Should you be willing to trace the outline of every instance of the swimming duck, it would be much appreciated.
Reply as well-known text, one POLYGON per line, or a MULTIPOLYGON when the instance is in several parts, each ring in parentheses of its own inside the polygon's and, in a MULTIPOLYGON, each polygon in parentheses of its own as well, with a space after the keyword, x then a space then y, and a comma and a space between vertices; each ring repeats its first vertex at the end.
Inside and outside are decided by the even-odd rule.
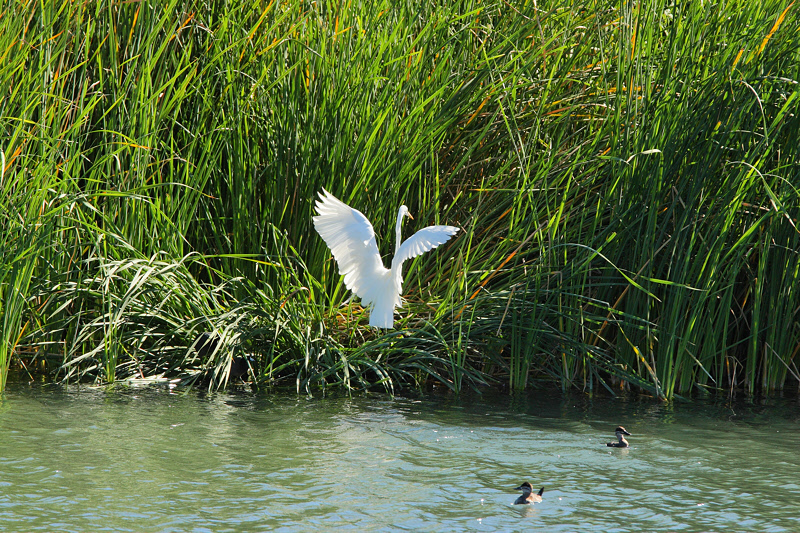
POLYGON ((629 443, 622 435, 632 436, 623 426, 618 426, 615 430, 615 434, 619 442, 611 442, 607 443, 607 447, 616 447, 625 448, 629 447, 629 443))
POLYGON ((520 490, 523 492, 521 496, 518 497, 514 504, 526 504, 537 503, 542 501, 542 495, 544 490, 544 486, 539 490, 538 494, 532 494, 533 489, 531 484, 528 482, 524 482, 518 487, 513 490, 520 490))

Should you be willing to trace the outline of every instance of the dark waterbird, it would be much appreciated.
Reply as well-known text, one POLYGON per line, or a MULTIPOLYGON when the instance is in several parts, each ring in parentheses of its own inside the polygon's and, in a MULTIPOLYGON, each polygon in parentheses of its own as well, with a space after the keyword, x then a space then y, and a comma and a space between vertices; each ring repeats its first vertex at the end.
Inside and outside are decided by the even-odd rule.
POLYGON ((523 482, 520 486, 515 488, 515 490, 522 490, 522 495, 518 497, 514 504, 528 504, 537 503, 542 501, 542 495, 544 490, 544 486, 539 490, 537 494, 533 494, 533 489, 532 485, 528 482, 523 482))
POLYGON ((607 447, 614 447, 625 448, 629 447, 629 442, 622 436, 625 435, 629 436, 633 435, 623 428, 625 427, 619 426, 615 429, 615 435, 619 442, 611 442, 607 443, 607 447))
MULTIPOLYGON (((216 351, 220 341, 220 336, 207 332, 203 332, 197 338, 193 346, 197 354, 200 358, 205 360, 216 351)), ((246 377, 250 368, 255 364, 255 359, 251 356, 234 356, 232 359, 229 374, 229 379, 233 380, 246 377)))
POLYGON ((250 367, 255 361, 253 357, 236 356, 233 357, 230 369, 230 379, 235 379, 242 378, 246 376, 250 367))
POLYGON ((198 357, 205 360, 211 354, 216 351, 219 341, 219 336, 207 332, 203 332, 198 336, 193 345, 198 357))

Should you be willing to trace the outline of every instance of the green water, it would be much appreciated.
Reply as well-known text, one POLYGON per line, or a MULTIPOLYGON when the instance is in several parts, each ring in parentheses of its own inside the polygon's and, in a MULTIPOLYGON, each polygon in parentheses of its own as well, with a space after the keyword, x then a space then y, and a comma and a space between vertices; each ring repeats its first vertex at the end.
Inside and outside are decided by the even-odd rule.
POLYGON ((0 531, 305 531, 320 530, 421 531, 560 531, 723 530, 800 531, 800 404, 797 399, 775 398, 758 403, 702 402, 663 405, 647 400, 628 400, 533 392, 524 396, 400 399, 372 396, 309 399, 292 395, 256 396, 249 393, 214 394, 178 393, 163 389, 134 390, 44 389, 13 385, 0 399, 0 531), (542 504, 514 507, 515 487, 525 480, 546 488, 542 504), (633 433, 630 450, 606 448, 618 423, 633 433))

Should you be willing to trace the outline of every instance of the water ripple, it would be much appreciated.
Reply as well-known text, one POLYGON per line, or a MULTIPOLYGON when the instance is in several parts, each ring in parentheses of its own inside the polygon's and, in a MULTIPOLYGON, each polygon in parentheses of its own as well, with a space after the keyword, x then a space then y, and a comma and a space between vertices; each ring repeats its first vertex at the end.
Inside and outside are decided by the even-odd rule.
POLYGON ((800 495, 799 433, 795 402, 747 405, 704 402, 665 405, 646 400, 590 398, 536 392, 526 396, 419 399, 372 397, 311 399, 286 396, 175 394, 158 390, 100 393, 95 390, 11 389, 5 395, 0 421, 4 441, 0 449, 0 521, 6 529, 37 531, 302 531, 324 529, 391 531, 606 530, 800 530, 793 503, 800 495), (514 506, 515 487, 524 480, 545 488, 544 502, 533 506, 514 506), (632 433, 630 449, 606 448, 616 424, 624 424, 632 433))

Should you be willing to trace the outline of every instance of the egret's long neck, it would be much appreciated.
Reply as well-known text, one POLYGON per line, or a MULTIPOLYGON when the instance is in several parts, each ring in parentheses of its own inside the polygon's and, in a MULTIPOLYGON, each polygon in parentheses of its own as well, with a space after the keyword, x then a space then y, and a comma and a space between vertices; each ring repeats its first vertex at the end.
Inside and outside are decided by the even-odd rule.
POLYGON ((404 215, 402 206, 398 212, 396 226, 396 240, 395 255, 397 255, 399 251, 401 243, 401 226, 404 215))

